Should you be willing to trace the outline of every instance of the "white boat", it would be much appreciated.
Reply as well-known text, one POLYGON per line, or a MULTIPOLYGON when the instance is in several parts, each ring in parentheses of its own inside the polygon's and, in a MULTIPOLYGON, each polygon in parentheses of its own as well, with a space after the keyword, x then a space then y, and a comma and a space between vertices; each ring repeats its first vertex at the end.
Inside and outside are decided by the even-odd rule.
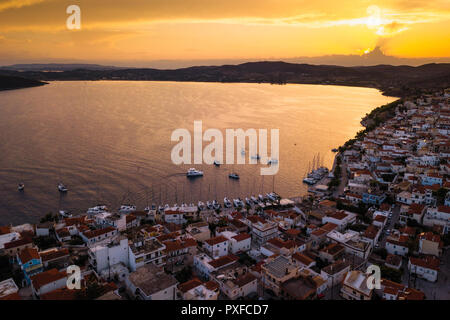
POLYGON ((240 203, 238 199, 233 199, 234 208, 235 206, 236 208, 240 206, 240 203))
POLYGON ((252 158, 251 159, 261 160, 260 159, 260 155, 258 154, 250 157, 252 158))
POLYGON ((156 206, 157 205, 153 204, 150 206, 145 207, 144 211, 148 213, 151 211, 156 211, 156 206))
POLYGON ((97 206, 90 208, 88 208, 87 213, 90 214, 96 214, 104 212, 108 211, 107 210, 107 209, 106 205, 97 205, 97 206))
POLYGON ((251 199, 254 204, 257 204, 258 203, 258 199, 256 197, 252 196, 251 195, 251 199))
POLYGON ((229 173, 229 178, 234 179, 239 179, 240 178, 238 174, 236 173, 231 173, 230 175, 229 173))
POLYGON ((278 164, 278 160, 276 159, 269 159, 267 163, 269 165, 274 164, 278 164))
POLYGON ((310 185, 316 184, 315 183, 318 181, 312 178, 308 177, 306 178, 305 179, 304 177, 303 182, 310 185))
POLYGON ((207 208, 211 210, 213 209, 213 206, 212 202, 208 201, 206 203, 207 208))
POLYGON ((124 204, 126 205, 121 205, 119 209, 119 212, 124 213, 128 213, 136 211, 136 206, 128 204, 124 204))
POLYGON ((67 218, 72 217, 72 215, 69 211, 63 210, 59 210, 59 214, 63 217, 67 218))
POLYGON ((63 183, 59 183, 58 185, 58 189, 59 191, 64 193, 68 191, 68 190, 63 183))
POLYGON ((227 208, 231 208, 232 206, 232 204, 230 200, 226 197, 224 199, 224 206, 227 208))
POLYGON ((213 200, 213 209, 215 210, 220 209, 221 205, 217 202, 219 201, 213 200))
POLYGON ((244 207, 244 202, 239 198, 238 197, 238 202, 240 207, 244 207))
POLYGON ((265 198, 260 194, 258 195, 258 199, 262 202, 264 202, 265 198))
POLYGON ((267 192, 266 196, 269 200, 273 201, 277 201, 277 200, 272 194, 268 193, 267 192))
POLYGON ((202 201, 198 201, 198 204, 197 205, 200 210, 204 210, 205 209, 205 205, 202 201))
POLYGON ((190 168, 187 172, 187 177, 198 177, 203 176, 203 171, 197 170, 194 168, 190 168))
POLYGON ((216 160, 214 160, 214 165, 216 166, 220 166, 220 162, 216 160))
POLYGON ((19 191, 23 191, 25 187, 24 183, 19 183, 18 188, 19 191))
POLYGON ((252 205, 252 201, 248 198, 246 196, 245 201, 248 206, 251 206, 252 205))

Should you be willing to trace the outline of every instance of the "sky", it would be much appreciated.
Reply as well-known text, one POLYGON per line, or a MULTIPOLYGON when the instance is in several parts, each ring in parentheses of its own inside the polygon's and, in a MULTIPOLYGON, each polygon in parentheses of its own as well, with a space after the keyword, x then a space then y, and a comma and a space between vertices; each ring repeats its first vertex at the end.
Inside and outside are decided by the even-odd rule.
POLYGON ((333 55, 365 55, 376 47, 386 55, 402 58, 423 58, 434 59, 450 57, 450 0, 246 0, 12 0, 0 0, 0 65, 18 63, 79 62, 134 66, 151 66, 154 61, 168 61, 167 65, 177 61, 211 61, 280 60, 301 57, 317 57, 333 55), (69 15, 65 11, 69 5, 78 5, 81 11, 81 29, 69 30, 65 24, 69 15))

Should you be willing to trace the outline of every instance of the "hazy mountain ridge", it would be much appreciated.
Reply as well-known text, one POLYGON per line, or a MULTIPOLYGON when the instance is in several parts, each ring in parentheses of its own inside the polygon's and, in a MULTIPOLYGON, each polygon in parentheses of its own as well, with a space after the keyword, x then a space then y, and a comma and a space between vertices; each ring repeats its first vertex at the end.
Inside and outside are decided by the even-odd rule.
POLYGON ((326 84, 371 87, 381 89, 385 95, 402 96, 429 89, 450 87, 450 63, 432 63, 416 67, 410 66, 399 66, 385 65, 350 67, 330 65, 317 65, 288 63, 280 61, 264 61, 260 62, 250 62, 237 65, 207 66, 198 66, 172 70, 168 70, 144 68, 122 68, 103 70, 81 69, 54 72, 50 71, 27 71, 19 72, 15 70, 0 69, 0 73, 12 76, 22 76, 32 79, 45 81, 58 80, 139 80, 172 81, 217 82, 249 82, 283 84, 288 83, 319 84, 326 84))

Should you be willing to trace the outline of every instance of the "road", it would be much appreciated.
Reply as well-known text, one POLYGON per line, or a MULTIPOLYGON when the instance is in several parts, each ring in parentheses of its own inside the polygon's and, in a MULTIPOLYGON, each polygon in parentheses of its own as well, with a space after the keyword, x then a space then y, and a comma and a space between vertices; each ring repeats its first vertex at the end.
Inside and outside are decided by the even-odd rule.
POLYGON ((389 229, 390 230, 394 229, 394 225, 399 222, 400 205, 397 204, 392 210, 392 214, 391 221, 385 225, 382 236, 380 236, 379 245, 380 248, 384 248, 385 246, 387 236, 384 232, 384 231, 389 229))

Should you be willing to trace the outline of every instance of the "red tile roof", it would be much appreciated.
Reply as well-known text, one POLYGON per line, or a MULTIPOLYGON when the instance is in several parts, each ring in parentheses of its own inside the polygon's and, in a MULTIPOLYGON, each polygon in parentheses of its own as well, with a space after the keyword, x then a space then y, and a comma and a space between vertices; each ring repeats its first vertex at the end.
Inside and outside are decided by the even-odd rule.
POLYGON ((22 250, 21 251, 18 255, 21 262, 24 264, 34 259, 39 260, 40 258, 38 251, 34 248, 26 248, 22 250))
POLYGON ((252 237, 247 233, 243 232, 245 233, 241 233, 233 237, 233 239, 239 242, 250 238, 252 237))
POLYGON ((206 240, 204 241, 211 246, 227 241, 229 241, 223 236, 219 236, 206 240))
POLYGON ((61 272, 56 269, 50 269, 50 270, 39 273, 31 277, 32 284, 35 289, 35 290, 39 290, 41 287, 45 285, 56 281, 64 278, 67 276, 66 272, 61 272))

